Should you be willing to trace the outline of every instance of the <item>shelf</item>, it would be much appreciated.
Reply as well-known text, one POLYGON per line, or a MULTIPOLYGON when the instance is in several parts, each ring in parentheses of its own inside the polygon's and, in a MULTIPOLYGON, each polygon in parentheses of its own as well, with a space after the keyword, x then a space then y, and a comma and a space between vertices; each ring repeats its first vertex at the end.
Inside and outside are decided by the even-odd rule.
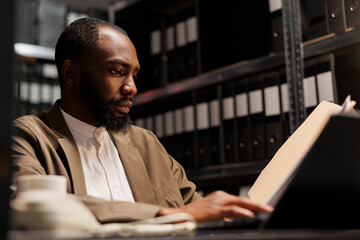
POLYGON ((304 55, 304 59, 328 53, 332 51, 353 45, 360 42, 360 28, 353 29, 348 29, 345 32, 337 34, 330 34, 322 37, 317 40, 310 41, 304 44, 304 49, 303 47, 304 55))
MULTIPOLYGON (((240 78, 263 71, 282 66, 285 64, 284 53, 282 52, 278 52, 270 55, 253 60, 239 62, 226 67, 222 68, 187 79, 176 83, 170 84, 165 87, 149 90, 138 94, 134 100, 134 105, 137 106, 149 103, 155 100, 184 92, 191 91, 214 84, 224 82, 236 78, 240 78)), ((304 43, 303 47, 304 59, 317 56, 323 54, 358 43, 360 38, 360 28, 352 29, 339 34, 332 34, 304 43)))

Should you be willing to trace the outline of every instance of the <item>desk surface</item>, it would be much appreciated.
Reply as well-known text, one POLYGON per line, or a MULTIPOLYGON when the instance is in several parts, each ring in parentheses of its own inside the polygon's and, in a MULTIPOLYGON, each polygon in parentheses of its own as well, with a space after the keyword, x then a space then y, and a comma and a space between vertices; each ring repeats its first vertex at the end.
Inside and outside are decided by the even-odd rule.
MULTIPOLYGON (((354 230, 302 230, 298 229, 290 230, 289 229, 283 230, 256 230, 212 229, 200 229, 193 235, 186 236, 144 237, 132 237, 128 239, 161 240, 171 239, 178 240, 203 240, 207 239, 220 240, 247 239, 247 240, 270 239, 314 239, 318 240, 339 239, 360 239, 360 229, 354 230)), ((39 240, 60 239, 58 238, 53 238, 50 232, 23 231, 10 231, 7 236, 7 240, 21 240, 25 239, 30 240, 39 240)), ((123 239, 125 238, 105 238, 110 240, 123 239)), ((67 240, 72 239, 80 239, 75 236, 70 238, 66 238, 67 240)), ((93 240, 96 238, 88 238, 85 240, 93 240)))

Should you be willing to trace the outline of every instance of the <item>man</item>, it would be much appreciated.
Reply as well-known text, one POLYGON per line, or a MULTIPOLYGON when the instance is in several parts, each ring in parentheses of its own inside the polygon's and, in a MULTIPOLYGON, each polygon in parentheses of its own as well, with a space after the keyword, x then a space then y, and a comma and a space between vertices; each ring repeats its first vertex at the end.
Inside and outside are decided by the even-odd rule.
POLYGON ((15 178, 20 175, 37 174, 64 175, 67 180, 68 192, 75 194, 87 205, 101 223, 131 221, 181 212, 191 213, 198 222, 218 220, 228 217, 253 217, 256 212, 271 212, 271 207, 257 204, 243 198, 218 191, 202 198, 196 193, 194 184, 187 180, 184 170, 165 150, 153 133, 132 125, 128 115, 136 92, 135 79, 140 69, 135 48, 124 30, 118 27, 97 19, 85 18, 76 21, 67 27, 60 36, 56 46, 55 58, 58 70, 61 87, 61 97, 48 112, 37 116, 23 116, 14 121, 12 156, 15 168, 15 178))

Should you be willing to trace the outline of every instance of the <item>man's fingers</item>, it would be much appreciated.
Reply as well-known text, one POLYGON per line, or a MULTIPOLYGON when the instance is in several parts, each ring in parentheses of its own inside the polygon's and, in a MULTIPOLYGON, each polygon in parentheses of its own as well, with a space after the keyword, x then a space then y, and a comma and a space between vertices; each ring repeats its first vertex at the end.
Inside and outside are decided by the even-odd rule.
POLYGON ((264 204, 256 203, 251 200, 247 198, 237 196, 229 194, 224 192, 219 191, 215 193, 215 197, 220 197, 222 200, 224 205, 230 206, 233 205, 242 207, 250 210, 256 212, 271 212, 273 211, 273 207, 264 204))
POLYGON ((228 206, 224 207, 223 217, 247 217, 254 218, 255 216, 254 212, 253 212, 249 210, 238 206, 232 205, 233 206, 228 206))

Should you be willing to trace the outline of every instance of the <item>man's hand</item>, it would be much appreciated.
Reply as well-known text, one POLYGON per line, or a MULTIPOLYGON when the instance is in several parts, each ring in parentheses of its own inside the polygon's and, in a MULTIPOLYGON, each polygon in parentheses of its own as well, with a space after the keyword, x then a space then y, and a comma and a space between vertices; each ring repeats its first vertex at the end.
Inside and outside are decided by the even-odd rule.
POLYGON ((183 207, 179 208, 164 208, 159 211, 158 215, 161 216, 183 212, 193 215, 197 222, 203 222, 221 220, 225 218, 246 217, 255 217, 255 213, 260 212, 264 212, 268 213, 273 211, 273 208, 271 206, 255 203, 249 199, 229 194, 225 192, 221 191, 215 191, 201 199, 191 203, 183 207))

